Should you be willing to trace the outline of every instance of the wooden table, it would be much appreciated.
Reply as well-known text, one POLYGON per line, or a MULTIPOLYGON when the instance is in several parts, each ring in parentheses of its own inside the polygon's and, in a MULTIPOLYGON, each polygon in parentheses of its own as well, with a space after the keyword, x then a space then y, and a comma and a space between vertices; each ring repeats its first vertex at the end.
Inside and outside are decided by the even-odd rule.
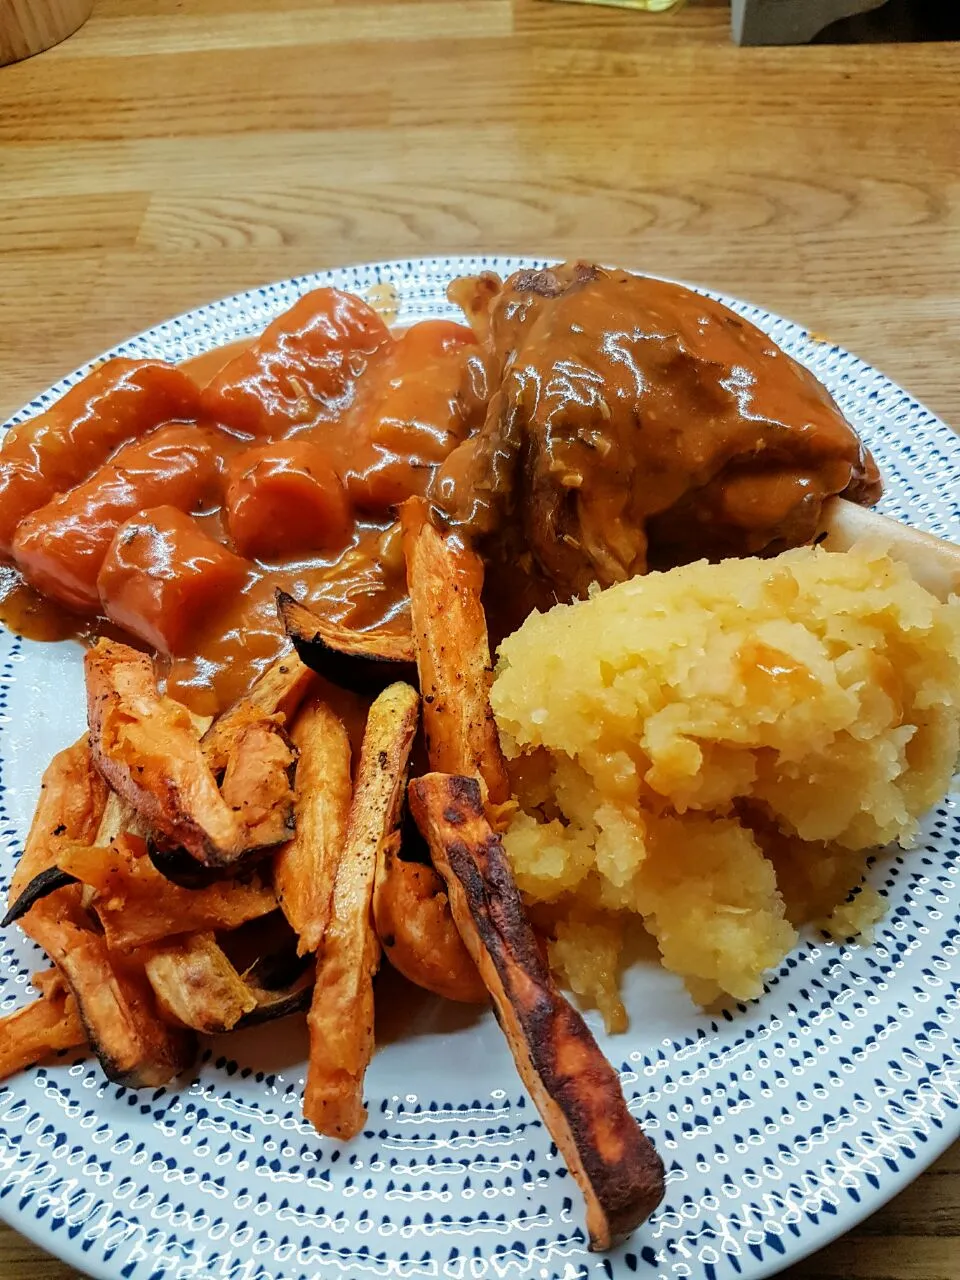
MULTIPOLYGON (((954 423, 960 424, 960 107, 960 45, 738 49, 729 44, 727 6, 705 0, 666 17, 526 0, 97 0, 94 16, 75 38, 0 75, 0 419, 60 374, 130 333, 225 293, 328 265, 396 256, 494 251, 594 257, 713 285, 793 317, 861 353, 954 423)), ((793 1280, 956 1280, 960 1273, 960 1149, 955 1148, 908 1190, 851 1235, 786 1273, 793 1280)), ((0 1274, 7 1280, 58 1280, 71 1272, 8 1230, 0 1230, 0 1274)))

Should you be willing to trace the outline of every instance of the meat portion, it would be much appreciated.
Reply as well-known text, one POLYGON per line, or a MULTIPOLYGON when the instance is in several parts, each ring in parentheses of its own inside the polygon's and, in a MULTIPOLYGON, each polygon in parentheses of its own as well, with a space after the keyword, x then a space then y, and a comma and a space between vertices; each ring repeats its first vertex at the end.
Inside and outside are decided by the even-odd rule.
POLYGON ((500 377, 481 433, 454 453, 438 475, 431 496, 448 521, 488 540, 507 565, 519 563, 538 571, 559 597, 583 595, 594 580, 605 586, 643 572, 703 558, 771 554, 813 538, 824 500, 836 494, 870 505, 882 490, 876 465, 824 387, 760 330, 723 305, 682 286, 617 270, 574 263, 551 270, 518 272, 494 292, 489 276, 476 281, 473 305, 462 282, 455 289, 488 353, 488 366, 500 377))

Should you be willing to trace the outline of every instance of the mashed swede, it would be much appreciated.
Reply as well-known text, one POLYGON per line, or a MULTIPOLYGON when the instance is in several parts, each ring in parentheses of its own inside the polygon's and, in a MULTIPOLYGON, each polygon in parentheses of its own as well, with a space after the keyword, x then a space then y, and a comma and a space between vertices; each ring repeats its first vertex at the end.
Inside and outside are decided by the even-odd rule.
POLYGON ((944 604, 922 589, 880 548, 864 544, 842 554, 804 548, 776 557, 695 564, 638 578, 528 620, 501 645, 492 701, 520 803, 505 840, 521 889, 532 904, 545 904, 554 931, 550 958, 582 998, 601 1007, 611 1027, 623 1023, 617 995, 618 957, 624 921, 638 914, 658 944, 664 965, 684 978, 693 997, 706 1004, 724 992, 743 1000, 761 994, 763 976, 794 945, 796 926, 810 920, 842 937, 865 931, 881 915, 881 899, 860 884, 869 851, 893 840, 909 848, 921 815, 947 791, 960 747, 960 600, 944 604))

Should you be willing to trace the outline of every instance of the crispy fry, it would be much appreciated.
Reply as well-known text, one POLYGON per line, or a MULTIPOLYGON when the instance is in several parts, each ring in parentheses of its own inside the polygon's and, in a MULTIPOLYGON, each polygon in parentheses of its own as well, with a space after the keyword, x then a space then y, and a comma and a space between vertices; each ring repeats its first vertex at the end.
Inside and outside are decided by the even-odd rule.
POLYGON ((301 703, 315 682, 314 673, 292 652, 284 655, 269 667, 258 679, 249 692, 215 718, 200 740, 209 768, 216 774, 224 771, 231 756, 236 754, 236 733, 243 725, 277 717, 285 724, 291 723, 301 703))
POLYGON ((64 897, 74 890, 65 890, 45 901, 58 903, 58 915, 30 913, 35 938, 61 970, 75 998, 86 1035, 109 1080, 135 1087, 157 1087, 166 1083, 193 1061, 194 1043, 190 1035, 166 1026, 160 1019, 149 983, 135 959, 109 952, 105 938, 93 930, 77 899, 64 897))
POLYGON ((302 660, 315 671, 337 685, 359 692, 374 693, 395 680, 413 681, 417 677, 412 636, 382 629, 360 632, 323 617, 285 592, 277 590, 277 607, 281 622, 302 660))
POLYGON ((523 1080, 585 1198, 587 1226, 593 1250, 608 1249, 632 1232, 657 1207, 665 1191, 662 1161, 627 1108, 616 1072, 603 1056, 580 1014, 559 993, 541 954, 525 912, 500 838, 484 816, 480 787, 475 779, 432 774, 410 783, 409 796, 412 812, 430 845, 435 865, 447 884, 454 920, 491 994, 499 1020, 523 1080))
POLYGON ((257 771, 257 764, 242 750, 227 763, 234 766, 229 798, 222 795, 204 756, 197 733, 185 708, 160 696, 149 658, 126 646, 101 640, 85 656, 91 747, 95 763, 117 793, 156 831, 163 844, 182 847, 204 865, 231 865, 253 851, 270 847, 289 837, 293 795, 288 775, 296 757, 271 720, 244 724, 241 739, 248 744, 254 739, 265 754, 260 766, 262 773, 254 796, 242 795, 242 788, 257 771))
MULTIPOLYGON (((24 849, 13 874, 8 901, 12 906, 39 874, 56 866, 58 851, 76 841, 89 842, 95 838, 108 798, 108 787, 94 765, 86 735, 76 743, 57 754, 44 772, 39 799, 24 849)), ((30 935, 29 919, 39 912, 48 911, 55 917, 56 909, 52 899, 47 899, 50 907, 34 908, 22 923, 24 930, 30 935)))
POLYGON ((152 947, 145 958, 145 972, 156 997, 160 1012, 169 1022, 207 1034, 229 1031, 246 1015, 257 1008, 257 998, 244 982, 218 944, 212 932, 202 932, 171 939, 163 945, 152 947))
POLYGON ((328 924, 338 861, 343 847, 352 793, 350 740, 342 723, 325 702, 316 698, 302 708, 291 733, 299 754, 296 782, 296 829, 293 838, 273 856, 274 887, 280 904, 299 941, 299 954, 317 951, 328 924))
POLYGON ((96 835, 92 843, 98 846, 104 846, 112 842, 117 836, 130 832, 140 835, 146 835, 146 831, 138 829, 142 826, 132 808, 118 796, 116 792, 110 791, 96 835))
POLYGON ((443 880, 431 866, 399 859, 400 837, 396 834, 381 843, 373 900, 376 929, 385 954, 393 966, 412 982, 444 998, 465 1003, 486 1003, 488 997, 486 988, 453 922, 443 880))
POLYGON ((55 866, 41 871, 29 883, 0 920, 0 928, 5 929, 25 916, 36 904, 50 895, 67 886, 78 883, 75 877, 55 866))
MULTIPOLYGON (((80 885, 69 885, 50 894, 31 908, 22 921, 23 930, 39 944, 59 967, 73 994, 85 1033, 109 1077, 119 1082, 152 1085, 164 1084, 190 1061, 191 1046, 181 1033, 173 1033, 160 1022, 142 971, 109 953, 105 938, 94 931, 80 901, 80 885)), ((56 859, 77 844, 95 839, 107 805, 107 787, 94 767, 89 744, 86 737, 54 758, 44 775, 40 799, 25 847, 11 884, 11 895, 15 900, 38 874, 56 865, 56 859)))
POLYGON ((310 960, 303 964, 299 957, 279 956, 280 966, 273 966, 274 956, 261 964, 255 965, 242 977, 256 1000, 256 1007, 242 1018, 236 1026, 245 1027, 279 1019, 297 1013, 306 1013, 310 1008, 315 978, 315 966, 310 960), (288 958, 301 965, 299 972, 292 975, 288 974, 286 984, 279 987, 274 979, 288 968, 287 962, 288 958), (270 969, 276 967, 278 972, 270 973, 270 969))
POLYGON ((424 709, 424 726, 431 767, 439 772, 482 777, 490 804, 499 805, 509 800, 510 786, 489 700, 492 667, 482 601, 483 565, 479 557, 454 535, 443 535, 430 523, 423 499, 409 499, 400 508, 410 598, 414 644, 424 709))
POLYGON ((379 847, 399 824, 409 755, 418 720, 418 694, 409 686, 398 682, 381 693, 371 708, 362 747, 343 851, 336 875, 330 923, 319 955, 316 983, 308 1021, 310 1036, 310 1056, 304 1099, 304 1116, 323 1134, 348 1140, 359 1132, 367 1116, 362 1099, 364 1075, 374 1048, 373 978, 379 965, 380 947, 372 922, 371 903, 379 847))
POLYGON ((0 1080, 45 1059, 55 1052, 85 1045, 86 1036, 73 995, 50 982, 49 994, 45 993, 26 1007, 0 1019, 0 1080))
POLYGON ((244 725, 236 734, 236 750, 228 761, 221 785, 221 797, 239 817, 247 833, 248 849, 271 847, 294 830, 292 777, 297 756, 285 731, 273 721, 265 720, 244 725))
POLYGON ((246 880, 222 880, 198 890, 184 889, 167 881, 147 857, 144 842, 137 836, 119 836, 107 847, 72 845, 60 851, 61 867, 93 890, 91 906, 100 920, 107 944, 112 950, 121 951, 156 942, 173 935, 219 929, 233 929, 276 909, 275 893, 255 874, 246 880))

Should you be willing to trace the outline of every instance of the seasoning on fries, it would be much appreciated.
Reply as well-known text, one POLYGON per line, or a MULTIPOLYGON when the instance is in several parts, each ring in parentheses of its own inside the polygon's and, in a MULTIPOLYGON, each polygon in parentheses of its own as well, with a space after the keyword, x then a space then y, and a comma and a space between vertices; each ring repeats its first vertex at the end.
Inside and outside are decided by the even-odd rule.
POLYGON ((320 1133, 347 1140, 360 1132, 367 1115, 362 1096, 364 1075, 374 1049, 374 1012, 373 979, 380 962, 381 949, 373 923, 371 905, 378 857, 385 842, 391 839, 401 820, 410 751, 418 722, 419 699, 415 689, 398 682, 382 692, 371 706, 364 736, 344 844, 335 879, 331 917, 318 960, 316 984, 309 1016, 310 1056, 304 1098, 304 1114, 320 1133))
POLYGON ((510 785, 488 696, 492 675, 488 635, 482 602, 483 564, 479 557, 455 535, 442 535, 429 521, 427 503, 412 498, 402 505, 401 516, 415 650, 422 697, 425 734, 430 765, 436 771, 482 778, 490 804, 498 805, 510 800, 510 785))
POLYGON ((350 740, 341 720, 321 698, 315 698, 300 710, 291 734, 299 754, 296 778, 296 827, 293 837, 273 856, 273 879, 277 898, 299 941, 299 953, 315 953, 324 938, 329 921, 336 873, 345 837, 352 795, 350 740))

